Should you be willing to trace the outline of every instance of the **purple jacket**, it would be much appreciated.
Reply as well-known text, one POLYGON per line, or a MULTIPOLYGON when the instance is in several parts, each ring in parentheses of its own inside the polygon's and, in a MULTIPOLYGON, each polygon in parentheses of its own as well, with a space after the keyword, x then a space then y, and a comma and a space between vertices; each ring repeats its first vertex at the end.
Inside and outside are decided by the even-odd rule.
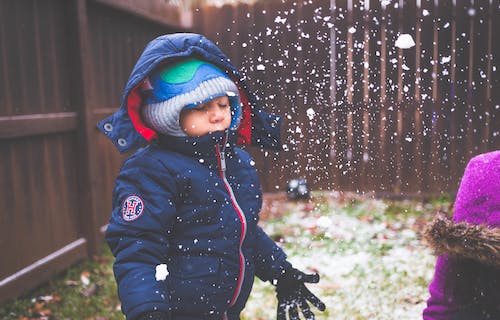
MULTIPOLYGON (((437 320, 452 319, 460 311, 463 304, 459 304, 454 300, 453 287, 448 280, 456 276, 456 272, 460 259, 465 258, 477 261, 482 265, 493 266, 493 278, 486 281, 500 280, 500 150, 475 156, 467 166, 456 197, 453 221, 442 218, 437 218, 426 231, 426 239, 439 256, 436 263, 434 277, 429 287, 430 297, 423 312, 423 320, 437 320)), ((498 308, 500 304, 500 290, 497 290, 492 301, 499 302, 492 308, 498 308)))

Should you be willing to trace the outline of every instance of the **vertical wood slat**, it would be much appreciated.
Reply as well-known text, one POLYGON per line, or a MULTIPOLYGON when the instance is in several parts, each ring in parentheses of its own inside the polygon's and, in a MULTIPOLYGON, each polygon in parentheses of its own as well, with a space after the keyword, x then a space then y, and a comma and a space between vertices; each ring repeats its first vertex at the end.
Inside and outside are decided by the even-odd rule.
POLYGON ((481 152, 483 153, 489 150, 489 138, 492 134, 493 131, 491 126, 493 109, 492 107, 491 100, 492 96, 491 92, 491 88, 493 85, 492 73, 493 53, 492 48, 493 50, 493 17, 495 8, 492 1, 487 8, 487 13, 486 22, 487 26, 486 35, 487 39, 486 50, 486 79, 484 101, 485 99, 485 121, 486 125, 482 136, 480 137, 483 141, 481 152))
POLYGON ((321 189, 327 184, 328 170, 325 169, 327 165, 324 153, 328 149, 325 143, 325 138, 328 142, 328 133, 325 127, 325 121, 328 121, 328 115, 323 110, 323 93, 321 89, 323 78, 322 54, 324 50, 321 44, 322 29, 315 19, 315 11, 323 6, 320 0, 313 4, 305 2, 297 8, 300 22, 298 30, 298 44, 302 50, 298 50, 298 59, 301 61, 297 76, 301 94, 297 96, 295 100, 299 105, 303 140, 302 144, 305 146, 298 155, 305 160, 304 168, 305 172, 305 176, 310 186, 316 189, 321 189))
MULTIPOLYGON (((268 69, 262 69, 261 66, 267 67, 267 63, 263 60, 267 58, 264 52, 265 48, 266 23, 261 23, 267 20, 266 4, 262 2, 252 5, 252 24, 250 29, 251 39, 248 55, 249 59, 245 64, 250 83, 258 99, 257 102, 261 108, 267 109, 268 107, 266 82, 268 69)), ((258 171, 260 182, 264 185, 269 186, 272 180, 269 175, 272 175, 267 159, 268 152, 263 151, 258 148, 251 148, 251 153, 255 161, 258 165, 258 171)))
POLYGON ((488 81, 488 62, 489 58, 488 53, 488 26, 489 4, 479 1, 475 1, 473 6, 475 14, 473 15, 474 19, 474 39, 475 43, 474 47, 473 66, 473 88, 472 103, 473 117, 471 126, 474 145, 472 149, 473 154, 475 154, 487 151, 488 141, 483 137, 488 136, 488 124, 487 120, 488 108, 488 97, 487 93, 488 81))
POLYGON ((410 173, 414 178, 414 184, 409 183, 409 188, 417 186, 418 190, 423 190, 423 155, 423 129, 424 131, 423 123, 422 92, 420 85, 424 83, 421 81, 422 71, 421 64, 422 66, 422 57, 425 56, 422 52, 422 34, 423 15, 422 4, 416 6, 415 39, 416 46, 415 47, 415 62, 414 66, 415 74, 415 89, 413 93, 414 122, 413 150, 412 148, 413 156, 413 161, 410 173))
POLYGON ((451 107, 451 69, 450 61, 452 53, 451 40, 453 36, 451 32, 452 31, 451 24, 453 8, 453 4, 451 0, 447 0, 440 2, 438 11, 439 17, 439 27, 438 34, 439 42, 438 46, 439 56, 436 62, 438 66, 438 72, 435 81, 438 81, 439 93, 437 102, 439 111, 438 130, 440 143, 437 147, 437 157, 438 163, 437 170, 437 174, 440 180, 442 190, 449 190, 451 185, 450 164, 451 156, 450 152, 451 136, 451 128, 449 120, 452 114, 451 107))
MULTIPOLYGON (((403 152, 402 148, 403 140, 403 127, 404 123, 403 119, 403 115, 406 111, 403 102, 404 76, 403 72, 404 58, 404 53, 403 49, 394 45, 395 55, 395 59, 397 59, 397 68, 395 72, 396 79, 393 79, 395 86, 394 116, 393 121, 395 130, 391 142, 393 146, 394 153, 393 182, 394 180, 393 189, 394 193, 401 193, 402 191, 403 152)), ((394 16, 393 26, 396 33, 395 39, 399 38, 399 36, 405 33, 404 29, 405 23, 403 14, 404 4, 403 0, 398 0, 398 6, 394 16)))
MULTIPOLYGON (((429 177, 430 185, 435 186, 437 181, 440 181, 440 146, 442 142, 441 132, 443 123, 442 114, 442 107, 440 99, 440 91, 442 88, 437 78, 439 74, 439 48, 441 40, 439 37, 440 23, 441 23, 440 16, 441 11, 439 7, 434 4, 433 11, 433 27, 432 31, 433 43, 432 49, 431 72, 432 76, 431 78, 432 84, 431 101, 428 107, 427 113, 429 117, 430 141, 430 156, 429 171, 434 173, 429 177)), ((438 191, 435 187, 433 191, 438 191)))
POLYGON ((345 111, 346 137, 345 164, 344 170, 349 178, 345 181, 344 188, 352 192, 353 188, 353 182, 355 182, 352 175, 353 171, 353 143, 354 139, 353 126, 353 119, 354 91, 355 90, 354 85, 353 73, 354 65, 354 45, 353 32, 350 31, 354 29, 353 22, 354 18, 353 17, 354 13, 353 10, 352 1, 347 1, 347 18, 345 28, 342 32, 346 32, 346 45, 347 55, 345 56, 347 61, 346 68, 346 84, 345 93, 346 91, 345 104, 346 109, 345 111))
POLYGON ((369 186, 371 182, 369 174, 369 148, 371 116, 373 111, 370 105, 370 84, 372 80, 370 72, 370 51, 373 44, 370 40, 371 39, 370 32, 371 28, 369 7, 370 3, 369 0, 365 2, 362 15, 362 30, 363 40, 362 79, 362 109, 363 111, 360 129, 362 134, 361 137, 362 141, 360 153, 360 182, 361 186, 358 186, 358 190, 363 190, 369 186))
POLYGON ((385 58, 383 62, 386 71, 385 92, 381 94, 385 95, 385 100, 382 106, 384 113, 384 129, 385 165, 384 175, 383 179, 384 183, 382 191, 398 193, 400 187, 398 177, 398 147, 397 142, 398 126, 397 128, 399 110, 398 105, 398 72, 401 59, 399 58, 397 49, 395 45, 395 39, 397 38, 399 21, 398 13, 394 6, 390 5, 383 8, 385 18, 384 23, 386 30, 385 35, 385 39, 382 40, 386 48, 385 53, 385 58))
POLYGON ((490 73, 495 66, 495 76, 492 76, 490 84, 491 88, 490 108, 491 112, 491 132, 489 136, 489 150, 496 150, 500 149, 500 78, 498 75, 499 70, 498 55, 500 51, 500 40, 498 36, 495 36, 498 29, 500 31, 500 19, 498 18, 500 14, 500 6, 492 4, 490 7, 491 14, 488 21, 492 24, 490 35, 490 38, 492 42, 492 48, 490 52, 490 61, 492 62, 492 66, 488 69, 490 73))
MULTIPOLYGON (((404 49, 401 53, 402 60, 401 63, 400 75, 402 82, 402 86, 399 90, 401 94, 402 99, 400 103, 401 125, 401 129, 398 135, 399 139, 400 163, 399 167, 401 191, 405 193, 410 191, 417 183, 416 175, 413 170, 415 158, 415 154, 413 149, 415 145, 415 107, 414 94, 416 87, 416 74, 416 54, 418 54, 416 47, 412 47, 410 50, 404 49)), ((417 10, 415 2, 408 1, 399 7, 401 20, 401 34, 410 34, 413 38, 417 37, 415 28, 417 15, 415 14, 417 10)))
POLYGON ((364 17, 364 7, 361 3, 348 2, 348 6, 352 3, 352 9, 348 15, 349 24, 348 35, 348 88, 351 95, 348 105, 351 109, 347 112, 348 132, 348 165, 350 178, 349 181, 349 190, 356 191, 360 191, 360 186, 362 185, 361 170, 363 162, 363 121, 366 111, 364 101, 363 79, 364 69, 364 65, 363 61, 364 55, 364 47, 363 49, 364 35, 363 25, 364 17))
POLYGON ((458 181, 460 173, 458 168, 460 167, 459 162, 460 153, 458 152, 459 134, 457 124, 458 119, 457 92, 457 36, 458 38, 457 29, 457 7, 456 4, 452 7, 451 14, 452 19, 451 23, 451 34, 450 45, 451 49, 450 70, 450 99, 449 103, 450 113, 449 117, 450 151, 450 180, 454 182, 458 181))
POLYGON ((334 31, 336 36, 334 45, 335 49, 335 77, 332 84, 335 88, 336 96, 333 97, 334 101, 333 123, 332 132, 333 137, 332 150, 332 161, 334 168, 334 175, 337 181, 337 185, 339 189, 344 189, 348 183, 347 166, 348 137, 347 126, 347 114, 348 110, 346 98, 348 94, 347 89, 347 85, 348 59, 346 58, 348 54, 347 32, 347 0, 335 0, 333 9, 331 14, 334 31))
POLYGON ((314 64, 315 70, 314 78, 312 79, 315 99, 314 105, 319 105, 314 121, 319 122, 320 126, 317 147, 320 167, 315 169, 315 175, 321 178, 318 182, 321 188, 331 191, 333 180, 330 155, 331 151, 330 139, 332 135, 330 123, 331 123, 333 105, 330 102, 330 88, 334 87, 334 82, 331 81, 330 72, 330 57, 331 53, 324 48, 330 48, 330 4, 331 0, 323 0, 318 3, 318 8, 313 10, 314 19, 316 26, 311 31, 311 35, 309 41, 313 44, 314 52, 308 59, 314 64))
POLYGON ((0 24, 0 39, 4 39, 0 43, 0 55, 2 67, 0 70, 0 90, 2 89, 0 96, 0 103, 7 111, 1 111, 0 115, 12 114, 12 107, 11 80, 9 76, 9 64, 10 60, 8 55, 8 51, 9 41, 4 40, 11 38, 7 36, 11 34, 6 26, 10 25, 8 20, 13 18, 11 14, 4 14, 9 11, 8 4, 12 4, 12 2, 7 2, 3 1, 5 2, 0 2, 0 18, 4 22, 0 24))
POLYGON ((93 69, 92 58, 89 43, 90 39, 89 32, 87 5, 87 1, 83 0, 74 0, 73 2, 75 19, 76 49, 75 57, 77 57, 79 76, 76 80, 81 91, 77 99, 80 103, 79 107, 81 111, 81 119, 80 126, 78 130, 78 139, 80 147, 78 159, 79 174, 78 179, 79 182, 78 187, 79 216, 81 220, 82 232, 88 240, 89 256, 98 250, 100 236, 99 231, 96 227, 98 208, 96 204, 98 196, 96 193, 96 186, 100 184, 96 169, 97 162, 95 152, 97 151, 91 147, 92 142, 95 138, 96 133, 92 109, 96 104, 94 100, 95 94, 94 82, 91 80, 95 78, 95 70, 93 69))
POLYGON ((329 78, 330 82, 329 93, 330 110, 329 115, 330 119, 329 124, 329 137, 330 135, 329 144, 329 171, 331 179, 329 186, 332 189, 338 189, 338 184, 340 177, 338 167, 336 162, 337 156, 335 151, 337 146, 336 125, 337 121, 335 116, 337 107, 337 66, 336 62, 337 54, 337 30, 335 21, 336 7, 336 0, 330 0, 329 9, 329 16, 325 15, 324 19, 327 21, 326 25, 330 28, 329 37, 329 46, 330 50, 329 54, 330 56, 329 61, 330 73, 329 78))
POLYGON ((471 37, 470 33, 468 9, 470 5, 470 1, 464 0, 457 0, 456 5, 456 13, 455 17, 456 25, 455 43, 456 47, 455 54, 456 65, 455 70, 455 91, 454 100, 455 104, 454 111, 456 118, 455 126, 456 152, 456 158, 459 165, 453 174, 456 179, 460 179, 469 156, 466 148, 468 112, 468 74, 469 48, 470 44, 469 39, 471 37))
POLYGON ((375 0, 371 0, 369 4, 369 10, 365 22, 365 30, 368 43, 366 48, 370 54, 365 53, 365 57, 364 61, 368 63, 368 80, 365 84, 367 97, 365 103, 368 115, 364 121, 368 128, 365 130, 366 138, 365 136, 366 143, 363 155, 363 161, 366 162, 366 173, 361 175, 367 179, 364 185, 364 190, 367 191, 373 190, 378 187, 380 179, 380 170, 382 167, 380 161, 382 154, 380 153, 381 139, 381 129, 380 125, 381 117, 381 110, 379 102, 381 98, 381 72, 379 68, 381 63, 381 27, 382 19, 380 1, 375 0))
MULTIPOLYGON (((264 32, 263 37, 263 56, 266 61, 257 61, 253 63, 254 68, 258 64, 263 64, 266 69, 259 71, 255 70, 255 74, 259 74, 264 88, 260 96, 262 100, 263 105, 268 112, 274 113, 286 110, 286 96, 283 91, 283 81, 284 73, 283 69, 280 65, 279 61, 283 53, 281 38, 274 34, 284 26, 282 23, 276 23, 275 18, 280 15, 283 8, 282 4, 270 3, 265 3, 267 4, 259 9, 265 10, 264 20, 258 20, 258 10, 254 11, 255 21, 262 22, 258 24, 267 27, 264 29, 259 29, 256 24, 253 35, 257 36, 258 32, 264 32)), ((291 155, 287 152, 281 152, 267 151, 264 158, 261 158, 262 176, 266 176, 268 188, 274 191, 282 191, 286 189, 286 186, 283 182, 291 176, 283 171, 290 167, 282 164, 288 160, 285 158, 291 155)), ((288 144, 287 131, 281 133, 282 139, 282 144, 288 144)), ((286 114, 282 114, 283 124, 288 122, 286 114)), ((253 47, 255 59, 260 57, 253 47)), ((260 150, 255 150, 254 156, 260 152, 260 150)), ((240 33, 246 33, 242 29, 240 33)))
POLYGON ((380 105, 380 121, 378 124, 380 127, 380 138, 379 149, 378 149, 380 156, 378 161, 380 166, 379 172, 380 184, 378 187, 381 191, 387 191, 389 188, 387 181, 389 166, 387 130, 388 103, 387 94, 387 83, 388 85, 387 76, 388 74, 387 69, 388 65, 387 63, 389 58, 387 50, 387 27, 388 21, 385 5, 381 5, 380 18, 380 60, 378 65, 374 66, 376 68, 378 67, 380 71, 379 86, 380 93, 379 98, 375 103, 380 105))

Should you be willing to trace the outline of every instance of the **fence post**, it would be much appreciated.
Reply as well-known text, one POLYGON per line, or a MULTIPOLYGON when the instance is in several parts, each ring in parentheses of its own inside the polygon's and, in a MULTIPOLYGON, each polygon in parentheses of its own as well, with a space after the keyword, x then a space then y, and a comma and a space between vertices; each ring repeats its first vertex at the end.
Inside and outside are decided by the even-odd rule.
POLYGON ((89 257, 99 249, 99 244, 102 239, 97 222, 96 188, 95 187, 99 181, 96 169, 97 164, 96 155, 96 148, 91 144, 95 140, 96 130, 95 121, 93 113, 93 109, 96 105, 95 98, 95 88, 93 79, 95 79, 89 35, 89 28, 87 8, 87 0, 73 0, 73 6, 75 21, 73 25, 74 29, 75 39, 74 52, 72 53, 75 68, 73 78, 76 88, 73 94, 73 98, 78 111, 78 128, 77 132, 78 138, 78 171, 78 202, 75 207, 81 227, 80 231, 87 241, 88 245, 88 251, 89 257))

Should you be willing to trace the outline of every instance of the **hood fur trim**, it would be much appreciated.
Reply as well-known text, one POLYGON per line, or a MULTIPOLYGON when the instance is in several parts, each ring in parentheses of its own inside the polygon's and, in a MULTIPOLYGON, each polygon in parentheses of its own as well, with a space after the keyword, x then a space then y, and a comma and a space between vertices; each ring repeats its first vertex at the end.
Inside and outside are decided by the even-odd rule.
POLYGON ((460 257, 473 259, 485 264, 497 267, 500 267, 500 228, 489 228, 485 225, 474 225, 464 222, 459 223, 452 221, 443 215, 438 215, 427 227, 424 231, 424 241, 434 250, 436 255, 447 254, 460 257))

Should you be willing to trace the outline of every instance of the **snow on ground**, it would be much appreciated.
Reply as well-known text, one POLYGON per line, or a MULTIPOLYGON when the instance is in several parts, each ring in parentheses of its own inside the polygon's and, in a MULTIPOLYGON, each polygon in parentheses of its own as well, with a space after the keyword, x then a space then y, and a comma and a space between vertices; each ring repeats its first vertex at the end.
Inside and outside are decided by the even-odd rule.
MULTIPOLYGON (((321 277, 320 283, 308 286, 328 307, 324 313, 316 312, 316 319, 421 319, 421 314, 428 296, 427 287, 432 278, 435 258, 419 239, 418 231, 422 223, 423 210, 432 211, 432 208, 424 208, 421 203, 403 202, 400 214, 394 212, 385 201, 368 198, 360 200, 357 196, 349 199, 335 195, 318 195, 309 204, 282 202, 274 211, 286 212, 282 218, 271 219, 261 223, 264 230, 284 248, 294 266, 299 269, 309 272, 318 272, 321 277)), ((274 287, 257 279, 249 301, 242 315, 243 320, 276 319, 276 301, 274 287)))

